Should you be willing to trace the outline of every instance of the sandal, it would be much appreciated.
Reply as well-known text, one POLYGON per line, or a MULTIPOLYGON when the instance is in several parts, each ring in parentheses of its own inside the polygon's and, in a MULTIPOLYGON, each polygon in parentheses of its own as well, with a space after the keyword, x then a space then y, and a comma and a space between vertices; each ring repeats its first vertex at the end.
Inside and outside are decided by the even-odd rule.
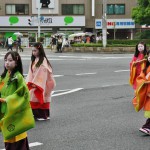
POLYGON ((139 131, 141 131, 141 132, 146 134, 149 135, 150 135, 150 129, 148 128, 140 128, 139 131))

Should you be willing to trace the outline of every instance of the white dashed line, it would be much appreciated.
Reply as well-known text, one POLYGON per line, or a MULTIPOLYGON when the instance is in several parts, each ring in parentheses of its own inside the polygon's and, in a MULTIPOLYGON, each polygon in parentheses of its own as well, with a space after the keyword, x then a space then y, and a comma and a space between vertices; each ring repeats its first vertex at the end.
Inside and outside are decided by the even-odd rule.
POLYGON ((116 72, 129 72, 131 70, 115 70, 117 71, 113 71, 116 72))
POLYGON ((30 143, 29 146, 29 147, 33 147, 41 145, 43 145, 43 143, 35 142, 34 143, 30 143))
POLYGON ((61 77, 65 75, 63 75, 54 75, 54 77, 61 77))
POLYGON ((89 75, 96 74, 96 72, 92 73, 84 73, 76 74, 77 76, 82 75, 89 75))
MULTIPOLYGON (((82 90, 84 88, 78 88, 74 89, 64 92, 56 94, 53 94, 52 97, 61 96, 59 95, 64 95, 75 92, 82 90)), ((56 90, 55 92, 57 92, 56 90)))

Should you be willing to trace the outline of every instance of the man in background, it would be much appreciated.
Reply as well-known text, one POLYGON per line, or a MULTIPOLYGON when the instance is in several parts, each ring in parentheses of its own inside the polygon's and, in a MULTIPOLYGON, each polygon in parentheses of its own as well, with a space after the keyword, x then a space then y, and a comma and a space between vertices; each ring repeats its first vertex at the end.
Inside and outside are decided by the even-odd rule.
POLYGON ((17 41, 16 45, 17 43, 16 48, 17 53, 19 48, 20 52, 23 52, 23 48, 21 46, 21 37, 19 36, 18 35, 17 39, 16 43, 17 41))
POLYGON ((12 46, 14 41, 13 40, 11 35, 7 40, 9 41, 7 41, 8 45, 7 52, 10 48, 12 51, 12 46))

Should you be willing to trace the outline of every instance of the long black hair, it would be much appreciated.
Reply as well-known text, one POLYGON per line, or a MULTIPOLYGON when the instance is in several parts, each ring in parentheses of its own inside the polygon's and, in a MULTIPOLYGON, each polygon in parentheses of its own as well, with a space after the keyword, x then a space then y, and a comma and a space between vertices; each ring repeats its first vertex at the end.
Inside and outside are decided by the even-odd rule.
POLYGON ((147 53, 147 57, 146 66, 143 71, 143 72, 146 76, 147 68, 150 66, 150 62, 148 61, 148 57, 150 54, 150 50, 148 50, 147 53))
MULTIPOLYGON (((43 46, 40 42, 36 42, 34 45, 35 48, 39 50, 39 60, 36 64, 35 66, 38 67, 43 63, 44 57, 46 58, 48 64, 52 69, 52 67, 49 61, 46 56, 43 46)), ((31 59, 31 69, 32 71, 32 66, 34 62, 36 57, 32 54, 31 59)))
MULTIPOLYGON (((23 77, 23 72, 22 61, 20 55, 19 56, 18 52, 14 51, 11 51, 7 53, 6 54, 4 57, 4 61, 7 59, 8 55, 11 55, 13 60, 14 60, 16 64, 15 68, 11 71, 10 77, 10 81, 11 79, 17 71, 19 71, 23 77)), ((1 75, 2 80, 4 78, 5 78, 7 71, 6 67, 4 65, 4 71, 1 75)))
POLYGON ((147 48, 145 43, 141 41, 141 42, 138 43, 135 48, 135 52, 134 56, 137 57, 138 57, 139 53, 140 53, 138 49, 138 45, 140 44, 144 45, 144 49, 143 53, 144 57, 147 53, 147 48))

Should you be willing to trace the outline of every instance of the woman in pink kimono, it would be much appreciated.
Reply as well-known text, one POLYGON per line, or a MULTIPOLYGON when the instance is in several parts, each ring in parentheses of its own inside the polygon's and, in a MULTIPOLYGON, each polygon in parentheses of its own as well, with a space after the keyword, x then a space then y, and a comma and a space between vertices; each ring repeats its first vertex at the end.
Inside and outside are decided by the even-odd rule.
POLYGON ((55 86, 55 81, 53 76, 52 69, 51 65, 46 56, 42 45, 42 44, 38 42, 36 43, 35 43, 32 51, 31 62, 29 69, 29 71, 27 77, 27 84, 30 91, 30 95, 31 99, 30 102, 34 116, 36 120, 46 120, 50 119, 50 109, 51 93, 55 86))

